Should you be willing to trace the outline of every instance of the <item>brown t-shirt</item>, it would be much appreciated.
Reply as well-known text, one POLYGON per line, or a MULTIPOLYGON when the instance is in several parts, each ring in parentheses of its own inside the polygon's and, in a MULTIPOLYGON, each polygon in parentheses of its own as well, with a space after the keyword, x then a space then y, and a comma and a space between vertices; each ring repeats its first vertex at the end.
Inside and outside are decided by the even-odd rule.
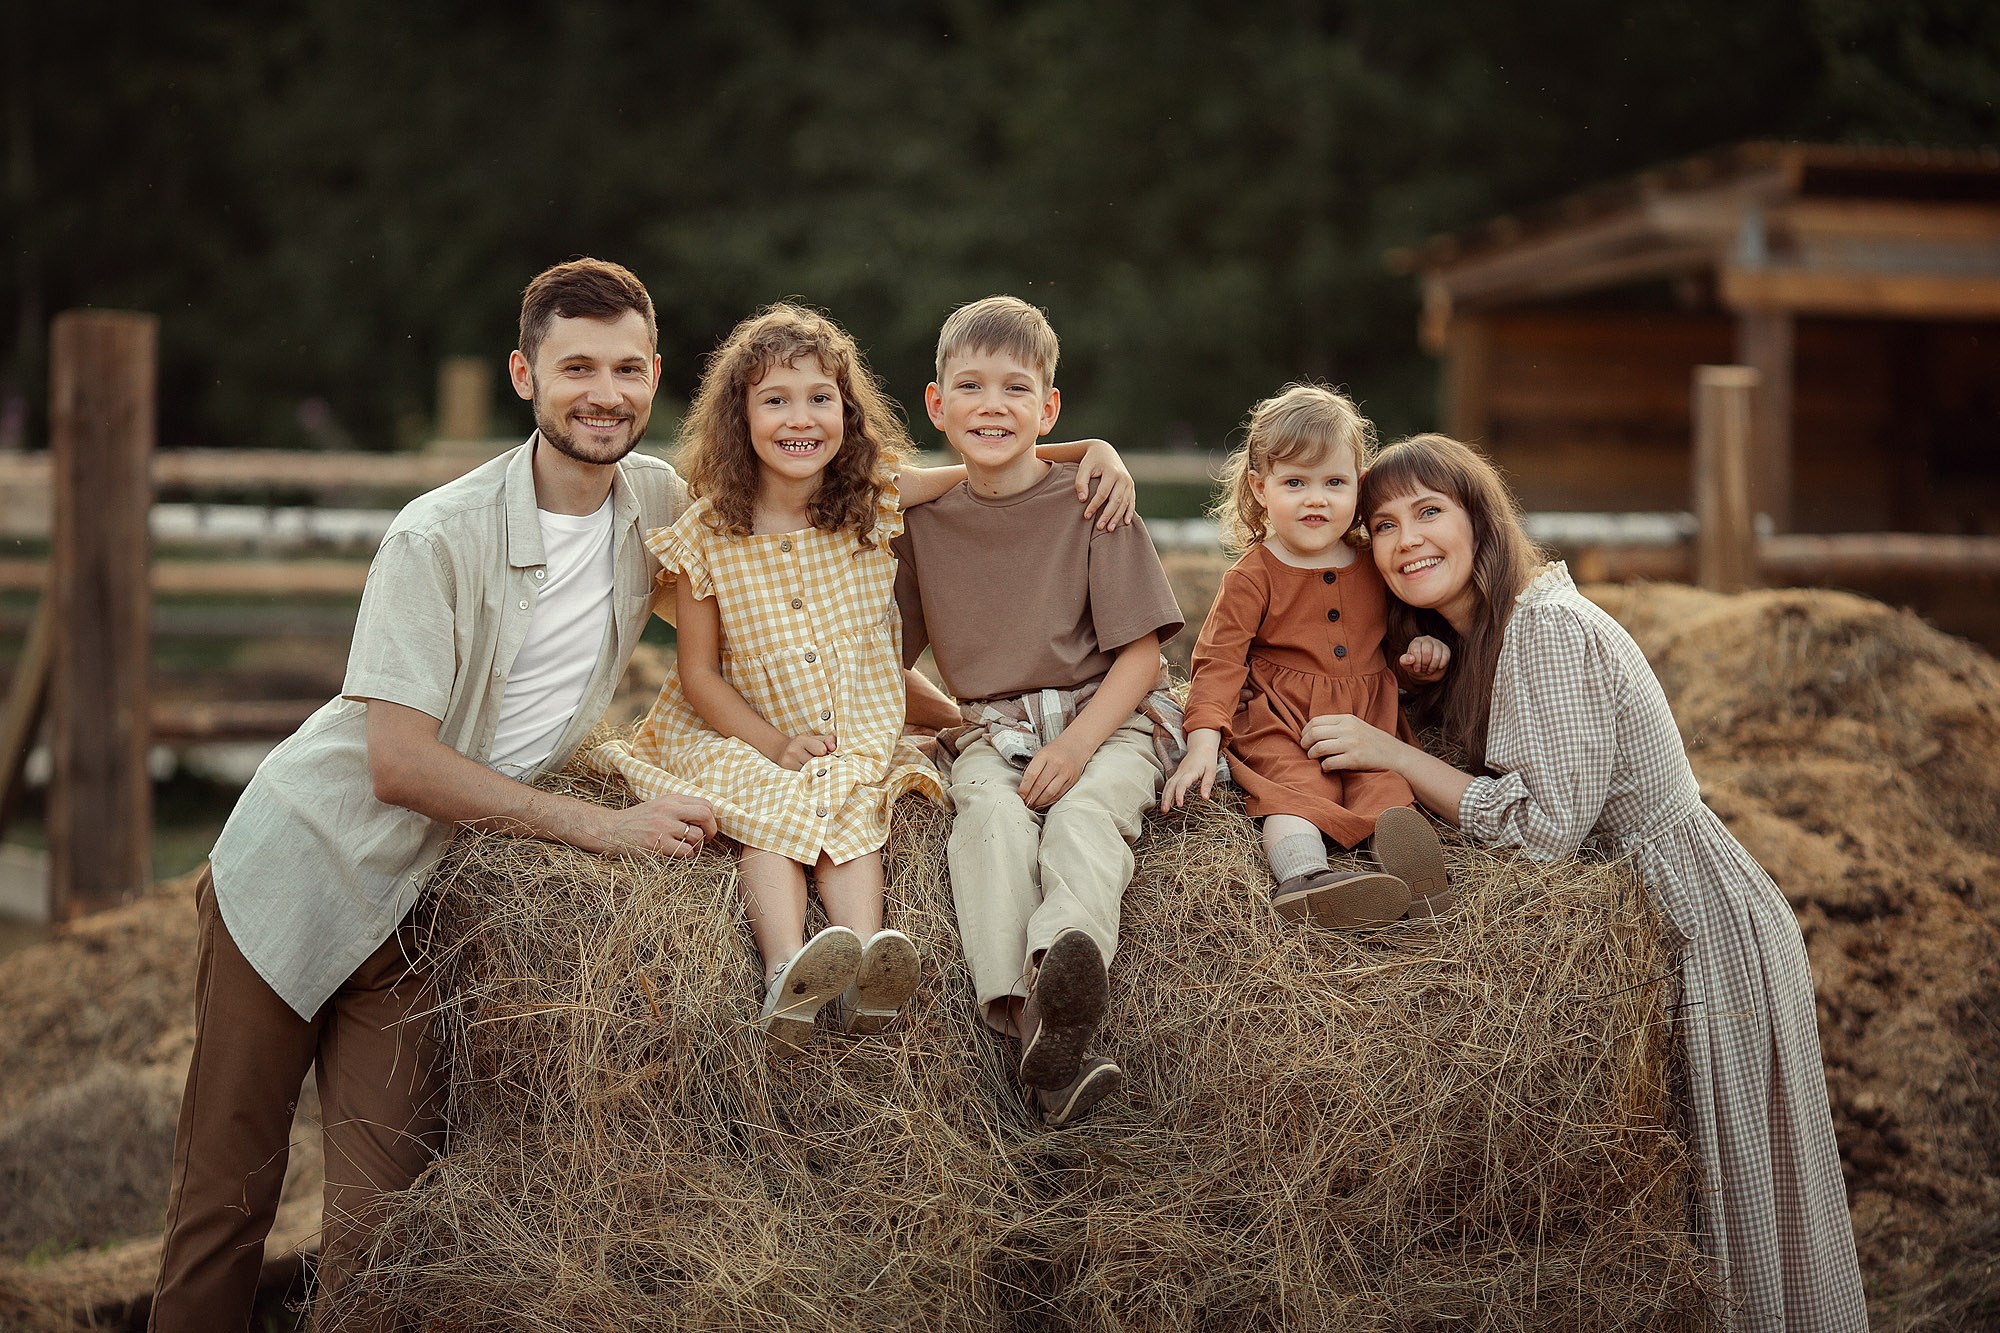
POLYGON ((928 645, 948 690, 962 702, 1019 695, 1046 688, 1075 689, 1104 677, 1118 649, 1154 631, 1164 643, 1183 627, 1183 618, 1142 522, 1099 534, 1075 497, 1075 464, 1056 464, 1037 484, 1001 500, 977 497, 963 483, 939 499, 905 511, 905 533, 892 543, 900 562, 895 591, 903 619, 903 659, 910 665, 928 645))

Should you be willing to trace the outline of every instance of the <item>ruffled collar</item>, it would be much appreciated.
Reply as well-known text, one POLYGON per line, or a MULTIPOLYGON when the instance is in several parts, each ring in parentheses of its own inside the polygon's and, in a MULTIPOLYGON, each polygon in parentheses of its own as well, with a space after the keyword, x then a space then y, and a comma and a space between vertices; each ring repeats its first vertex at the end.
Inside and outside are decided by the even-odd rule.
POLYGON ((1564 561, 1556 560, 1544 565, 1534 574, 1516 598, 1517 605, 1530 605, 1560 593, 1574 591, 1575 585, 1564 561))

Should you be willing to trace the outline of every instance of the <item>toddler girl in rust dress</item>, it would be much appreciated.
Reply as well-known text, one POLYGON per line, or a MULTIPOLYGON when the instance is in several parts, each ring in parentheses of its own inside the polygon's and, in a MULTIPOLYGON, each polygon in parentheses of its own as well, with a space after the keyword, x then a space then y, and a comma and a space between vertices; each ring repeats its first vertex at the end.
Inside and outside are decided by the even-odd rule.
MULTIPOLYGON (((1251 816, 1261 820, 1263 845, 1274 875, 1273 905, 1283 917, 1337 927, 1374 925, 1440 910, 1450 899, 1437 835, 1402 776, 1380 771, 1327 772, 1308 754, 1300 733, 1314 716, 1350 713, 1407 740, 1412 735, 1398 703, 1398 679, 1383 654, 1387 593, 1356 526, 1356 491, 1373 446, 1374 429, 1347 396, 1318 384, 1294 384, 1252 409, 1244 446, 1231 457, 1216 511, 1225 548, 1241 556, 1224 577, 1195 649, 1186 714, 1188 754, 1164 787, 1161 810, 1177 808, 1192 791, 1209 796, 1223 746, 1251 816), (1346 850, 1370 841, 1380 870, 1336 870, 1329 863, 1327 840, 1346 850)), ((1440 679, 1450 652, 1438 639, 1420 636, 1399 659, 1409 680, 1440 679)))

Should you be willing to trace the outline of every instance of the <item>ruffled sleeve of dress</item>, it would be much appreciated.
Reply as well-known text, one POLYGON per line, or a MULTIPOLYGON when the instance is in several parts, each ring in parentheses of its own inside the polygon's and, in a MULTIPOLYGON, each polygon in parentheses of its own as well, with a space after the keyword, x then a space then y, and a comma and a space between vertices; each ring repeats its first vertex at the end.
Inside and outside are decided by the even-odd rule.
POLYGON ((1250 649, 1270 607, 1271 587, 1266 579, 1251 574, 1247 560, 1224 572, 1215 600, 1202 627, 1191 660, 1191 684, 1185 708, 1184 727, 1189 730, 1212 729, 1220 732, 1225 743, 1230 738, 1231 726, 1248 673, 1250 649))
POLYGON ((711 532, 705 521, 710 511, 708 502, 696 501, 671 527, 651 529, 645 536, 645 543, 666 572, 686 579, 691 593, 697 598, 710 598, 715 595, 714 582, 706 552, 707 540, 711 532))
MULTIPOLYGON (((1461 798, 1458 813, 1462 830, 1487 847, 1517 847, 1534 860, 1554 860, 1575 854, 1601 817, 1618 761, 1617 718, 1624 691, 1617 660, 1560 590, 1530 587, 1508 624, 1496 670, 1485 763, 1498 776, 1474 778, 1461 798)), ((1569 597, 1577 597, 1565 574, 1561 581, 1569 597)))
POLYGON ((904 528, 904 521, 897 484, 893 476, 883 486, 878 496, 875 517, 875 524, 870 534, 875 546, 886 548, 892 540, 902 535, 904 528))

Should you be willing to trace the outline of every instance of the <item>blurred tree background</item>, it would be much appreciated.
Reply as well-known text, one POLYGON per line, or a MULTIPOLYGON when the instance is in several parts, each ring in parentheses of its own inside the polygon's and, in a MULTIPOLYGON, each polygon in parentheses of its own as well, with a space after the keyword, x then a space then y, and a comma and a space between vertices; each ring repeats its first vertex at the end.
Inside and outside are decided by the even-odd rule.
MULTIPOLYGON (((1303 374, 1349 384, 1388 433, 1431 424, 1434 368, 1416 347, 1414 284, 1384 270, 1384 250, 1676 157, 1751 137, 1991 145, 2000 137, 2000 8, 1985 0, 1539 0, 1245 0, 1225 7, 1077 0, 883 0, 863 5, 746 2, 301 0, 280 12, 229 0, 12 7, 4 59, 6 264, 0 278, 0 438, 41 440, 49 315, 78 304, 147 309, 162 315, 162 444, 397 448, 428 437, 438 361, 451 353, 503 357, 524 281, 546 264, 587 252, 633 266, 659 303, 667 395, 686 397, 705 351, 757 304, 792 295, 825 307, 854 332, 904 404, 918 404, 939 319, 958 301, 1007 290, 1046 306, 1064 340, 1065 432, 1106 434, 1129 447, 1222 443, 1254 399, 1303 374)), ((502 413, 501 433, 527 429, 524 411, 502 413)))

